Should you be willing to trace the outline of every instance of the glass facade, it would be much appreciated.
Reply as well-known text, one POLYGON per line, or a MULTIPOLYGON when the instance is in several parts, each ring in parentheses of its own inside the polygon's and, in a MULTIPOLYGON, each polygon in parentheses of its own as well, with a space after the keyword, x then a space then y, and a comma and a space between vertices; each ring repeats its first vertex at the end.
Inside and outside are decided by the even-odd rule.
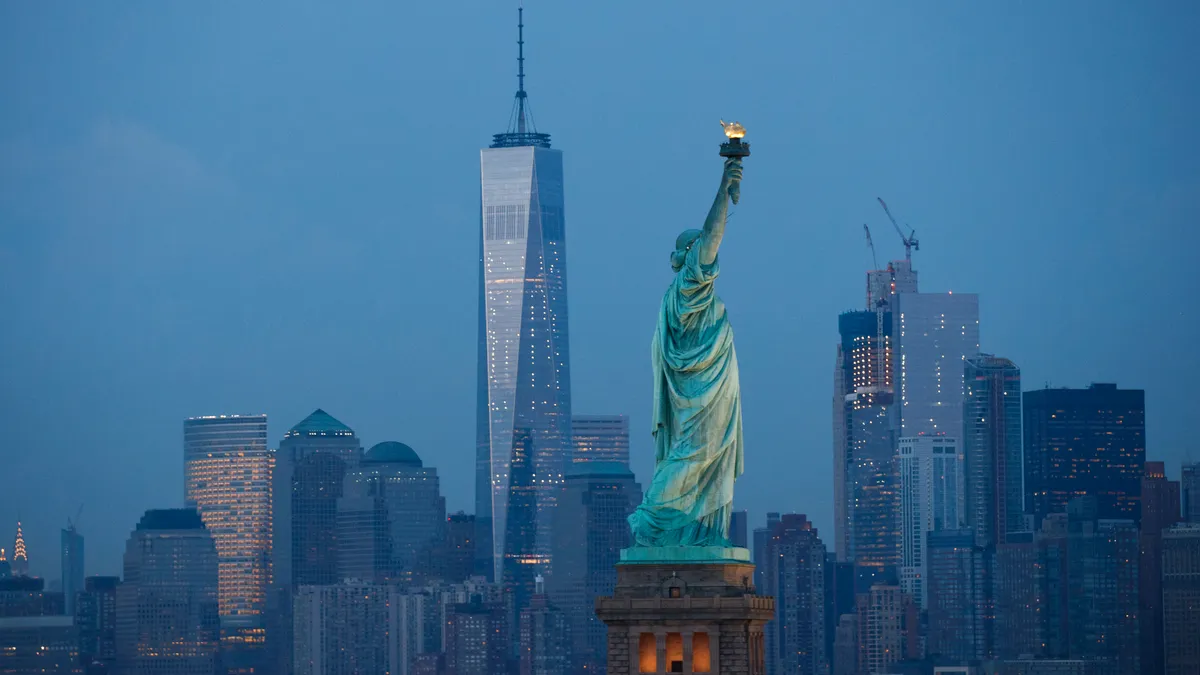
POLYGON ((220 628, 218 604, 218 556, 214 541, 194 508, 147 511, 128 540, 124 560, 123 581, 117 589, 117 645, 120 672, 190 675, 212 675, 217 669, 220 628))
POLYGON ((816 529, 804 515, 785 513, 774 527, 767 542, 768 553, 765 557, 764 586, 759 592, 775 598, 775 619, 765 626, 767 672, 781 675, 786 674, 816 675, 829 672, 829 655, 826 651, 826 549, 816 529))
POLYGON ((1021 422, 1021 370, 1008 359, 982 354, 967 359, 965 371, 966 386, 963 439, 966 481, 966 522, 974 531, 977 544, 987 546, 1005 542, 1009 532, 1015 533, 1029 530, 1025 523, 1024 510, 1021 422))
POLYGON ((572 443, 573 449, 572 462, 613 462, 629 465, 629 421, 626 415, 572 415, 572 443))
POLYGON ((958 438, 962 433, 965 390, 965 361, 980 352, 978 296, 974 294, 934 293, 901 293, 896 296, 893 312, 897 322, 897 358, 893 359, 894 378, 900 417, 900 435, 906 437, 922 435, 946 435, 958 438))
POLYGON ((1143 390, 1118 389, 1115 384, 1093 384, 1087 389, 1047 389, 1024 392, 1025 506, 1038 526, 1047 514, 1064 512, 1070 499, 1085 495, 1097 497, 1100 518, 1128 518, 1137 522, 1140 517, 1139 497, 1145 459, 1145 396, 1143 390))
POLYGON ((223 415, 190 418, 184 421, 184 491, 186 504, 197 509, 216 545, 219 559, 219 593, 222 624, 229 627, 261 627, 270 575, 271 533, 271 473, 275 455, 267 448, 267 419, 265 415, 223 415))
POLYGON ((77 596, 83 589, 85 571, 84 570, 84 538, 78 531, 74 523, 61 531, 61 587, 65 599, 66 613, 73 615, 75 611, 77 596))
POLYGON ((507 578, 529 594, 535 574, 550 575, 550 520, 570 449, 571 420, 562 159, 561 152, 549 148, 548 137, 536 144, 508 148, 501 137, 492 148, 481 150, 480 359, 476 501, 478 521, 486 530, 485 565, 494 579, 507 578))
POLYGON ((940 436, 921 436, 913 438, 901 438, 899 444, 899 453, 901 484, 901 531, 902 547, 901 588, 915 599, 923 609, 928 607, 929 558, 927 548, 927 534, 943 530, 957 530, 961 525, 964 498, 963 493, 962 462, 956 438, 940 436))

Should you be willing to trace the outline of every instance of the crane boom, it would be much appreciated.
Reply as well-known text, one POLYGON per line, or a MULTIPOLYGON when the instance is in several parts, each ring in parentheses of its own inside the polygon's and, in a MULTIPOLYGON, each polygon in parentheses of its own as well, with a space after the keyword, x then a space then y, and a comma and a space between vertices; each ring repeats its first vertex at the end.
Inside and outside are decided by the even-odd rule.
POLYGON ((865 224, 863 225, 867 244, 870 250, 872 256, 873 264, 875 270, 879 270, 876 253, 868 226, 865 224))
POLYGON ((911 228, 908 236, 905 235, 902 229, 890 212, 889 208, 881 198, 876 197, 891 222, 900 236, 905 247, 906 255, 906 261, 911 261, 911 253, 912 249, 919 250, 919 243, 915 236, 915 231, 911 228))

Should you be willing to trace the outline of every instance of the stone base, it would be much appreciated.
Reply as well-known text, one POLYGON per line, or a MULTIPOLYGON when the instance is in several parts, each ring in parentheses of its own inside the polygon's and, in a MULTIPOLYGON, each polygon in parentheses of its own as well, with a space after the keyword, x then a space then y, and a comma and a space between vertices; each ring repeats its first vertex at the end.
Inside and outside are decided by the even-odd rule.
POLYGON ((668 547, 634 547, 620 550, 620 564, 669 563, 750 563, 750 550, 744 548, 711 546, 703 547, 672 546, 668 547))
MULTIPOLYGON (((596 598, 596 615, 608 625, 608 675, 633 675, 637 673, 710 673, 716 675, 763 675, 765 671, 764 624, 774 618, 774 598, 757 595, 752 581, 754 566, 745 562, 699 562, 628 560, 625 553, 639 548, 623 550, 623 562, 617 565, 618 581, 612 596, 596 598)), ((715 547, 720 551, 745 551, 715 547)))

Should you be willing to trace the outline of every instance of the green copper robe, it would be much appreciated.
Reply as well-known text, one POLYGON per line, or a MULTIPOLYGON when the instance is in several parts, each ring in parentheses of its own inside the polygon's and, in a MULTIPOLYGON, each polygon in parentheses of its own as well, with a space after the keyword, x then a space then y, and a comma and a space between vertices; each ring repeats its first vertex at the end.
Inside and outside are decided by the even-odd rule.
POLYGON ((729 546, 728 531, 735 479, 743 473, 743 448, 738 371, 732 331, 723 303, 714 293, 714 283, 719 273, 718 261, 706 266, 699 261, 703 242, 698 240, 690 248, 662 302, 652 348, 654 379, 653 431, 656 448, 655 474, 642 503, 628 519, 637 546, 729 546))

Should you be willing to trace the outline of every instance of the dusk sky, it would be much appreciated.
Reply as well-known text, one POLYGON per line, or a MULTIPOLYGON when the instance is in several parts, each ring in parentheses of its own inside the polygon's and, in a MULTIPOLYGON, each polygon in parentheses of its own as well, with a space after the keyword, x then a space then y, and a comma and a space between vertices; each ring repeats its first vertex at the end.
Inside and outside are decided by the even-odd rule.
MULTIPOLYGON (((922 241, 913 257, 923 290, 979 293, 982 349, 1016 361, 1027 389, 1106 382, 1147 390, 1147 459, 1165 460, 1172 478, 1185 458, 1200 459, 1196 430, 1200 360, 1196 271, 1200 221, 1200 6, 1195 0, 1007 2, 529 2, 526 6, 527 87, 537 125, 564 152, 572 382, 575 412, 631 415, 635 472, 644 483, 651 475, 649 344, 676 234, 702 223, 720 178, 718 118, 743 121, 754 151, 723 243, 718 288, 733 321, 742 378, 746 464, 735 498, 757 526, 767 510, 806 512, 832 549, 832 388, 838 312, 862 307, 869 259, 861 225, 870 224, 881 261, 904 255, 875 198, 881 196, 922 241)), ((490 2, 1 3, 0 25, 0 545, 9 549, 18 513, 23 521, 33 574, 58 579, 58 531, 82 504, 89 574, 118 574, 125 541, 144 509, 182 505, 182 419, 193 415, 266 412, 273 448, 287 429, 319 406, 356 430, 365 447, 386 439, 407 442, 439 471, 449 509, 473 511, 480 149, 506 127, 516 83, 516 3, 490 2)))

